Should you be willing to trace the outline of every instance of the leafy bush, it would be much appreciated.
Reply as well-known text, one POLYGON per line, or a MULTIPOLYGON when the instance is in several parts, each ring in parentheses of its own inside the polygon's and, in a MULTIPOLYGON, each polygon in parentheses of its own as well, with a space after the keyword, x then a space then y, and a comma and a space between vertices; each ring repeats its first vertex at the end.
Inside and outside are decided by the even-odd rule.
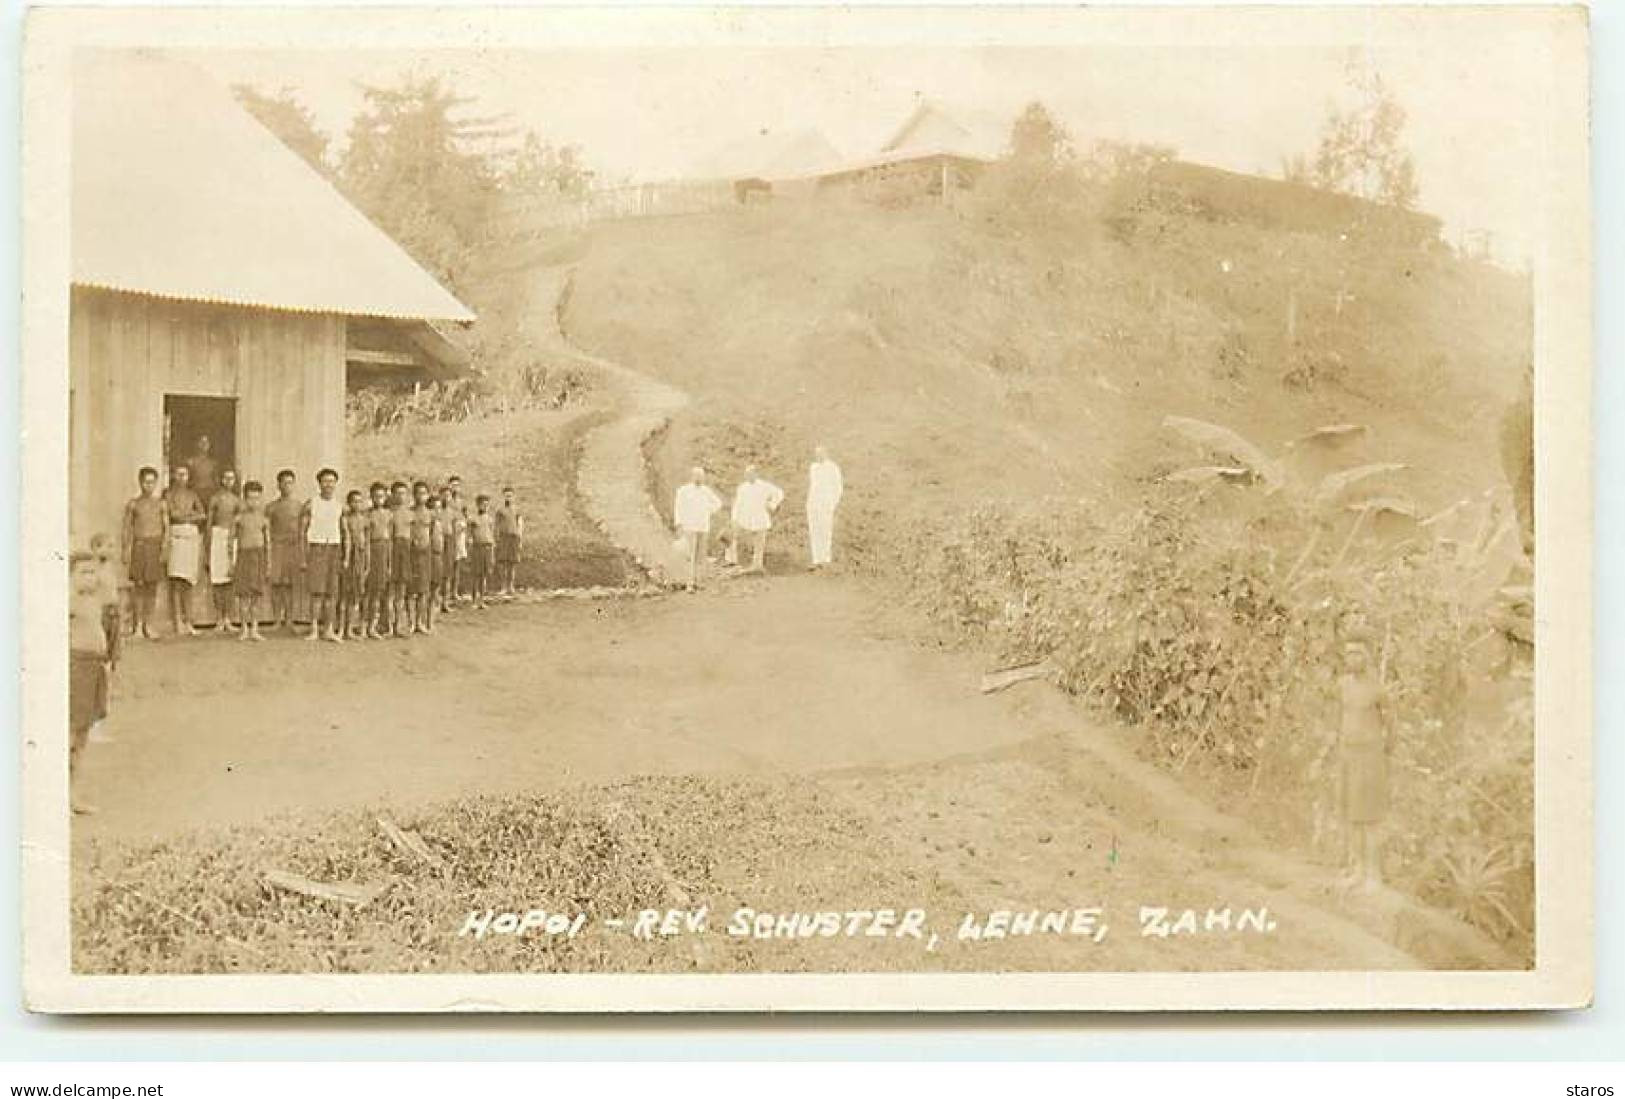
POLYGON ((1335 851, 1335 768, 1326 765, 1337 719, 1337 652, 1351 618, 1373 633, 1395 731, 1388 880, 1509 942, 1532 944, 1532 721, 1526 680, 1485 674, 1498 632, 1493 608, 1464 601, 1460 550, 1428 539, 1350 559, 1345 545, 1315 536, 1294 499, 1217 482, 1198 494, 1181 485, 1159 484, 1123 514, 1099 519, 1064 504, 1025 514, 987 507, 918 530, 905 560, 914 601, 952 637, 990 644, 1008 664, 1049 660, 1059 685, 1145 733, 1147 754, 1176 770, 1198 761, 1286 801, 1283 824, 1335 851))
POLYGON ((407 388, 363 387, 346 394, 346 421, 350 436, 397 429, 410 425, 464 422, 531 408, 561 408, 580 398, 591 387, 587 371, 572 363, 548 364, 531 361, 516 368, 497 381, 487 374, 407 388))

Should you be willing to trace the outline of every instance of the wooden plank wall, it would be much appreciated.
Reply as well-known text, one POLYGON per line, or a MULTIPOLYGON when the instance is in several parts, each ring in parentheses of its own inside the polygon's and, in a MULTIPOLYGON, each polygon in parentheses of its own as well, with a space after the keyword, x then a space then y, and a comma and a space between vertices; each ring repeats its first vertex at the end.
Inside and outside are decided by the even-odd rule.
MULTIPOLYGON (((346 320, 340 316, 201 304, 75 287, 70 312, 70 359, 72 402, 70 494, 73 541, 81 545, 96 531, 118 532, 124 502, 137 491, 136 472, 143 464, 162 468, 164 395, 231 397, 237 400, 236 451, 239 479, 261 479, 271 497, 278 468, 297 470, 301 497, 313 491, 315 470, 329 464, 343 472, 346 320)), ((199 585, 195 607, 198 622, 214 621, 206 585, 199 585)))

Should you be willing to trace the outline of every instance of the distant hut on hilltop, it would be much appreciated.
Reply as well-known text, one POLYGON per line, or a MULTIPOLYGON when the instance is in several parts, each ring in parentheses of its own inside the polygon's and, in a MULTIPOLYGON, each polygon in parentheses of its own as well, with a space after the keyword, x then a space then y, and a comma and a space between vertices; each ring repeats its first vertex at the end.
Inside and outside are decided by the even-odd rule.
POLYGON ((1012 121, 965 109, 952 110, 937 101, 923 100, 873 156, 823 172, 819 180, 820 187, 852 191, 862 197, 884 203, 903 202, 924 197, 950 204, 955 194, 972 187, 983 170, 1008 152, 1012 121))
MULTIPOLYGON (((460 353, 444 331, 475 316, 301 159, 237 105, 226 90, 190 66, 150 53, 91 51, 74 71, 69 359, 71 531, 76 540, 119 528, 123 502, 136 491, 135 471, 144 464, 165 469, 190 457, 199 437, 209 435, 217 460, 268 486, 281 466, 296 469, 306 490, 320 465, 344 469, 346 381, 381 371, 432 375, 458 370, 460 353)), ((210 620, 208 601, 199 585, 198 621, 210 620)))

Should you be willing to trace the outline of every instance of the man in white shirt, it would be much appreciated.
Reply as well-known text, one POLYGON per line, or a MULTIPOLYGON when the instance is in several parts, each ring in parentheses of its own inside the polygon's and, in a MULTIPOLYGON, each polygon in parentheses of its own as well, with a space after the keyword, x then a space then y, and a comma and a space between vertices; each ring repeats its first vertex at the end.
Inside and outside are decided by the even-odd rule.
POLYGON ((741 572, 758 574, 766 572, 764 563, 766 538, 772 524, 772 515, 783 501, 785 495, 782 489, 760 477, 756 465, 747 465, 743 481, 736 489, 730 518, 735 529, 749 536, 752 548, 752 563, 741 572))
POLYGON ((686 589, 691 592, 697 589, 701 562, 705 556, 712 516, 723 507, 723 500, 706 482, 706 473, 702 467, 696 466, 691 471, 691 480, 677 489, 673 509, 674 523, 678 533, 687 543, 689 575, 686 589))
POLYGON ((810 570, 816 570, 831 563, 835 512, 845 489, 840 468, 829 456, 825 448, 820 446, 815 449, 815 459, 809 467, 809 483, 807 501, 807 514, 811 559, 810 570))

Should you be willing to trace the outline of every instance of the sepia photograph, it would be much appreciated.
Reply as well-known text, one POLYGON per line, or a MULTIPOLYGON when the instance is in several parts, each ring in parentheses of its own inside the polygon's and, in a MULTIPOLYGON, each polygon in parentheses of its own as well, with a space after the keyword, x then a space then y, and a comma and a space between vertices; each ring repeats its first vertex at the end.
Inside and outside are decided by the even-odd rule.
POLYGON ((1585 16, 1570 9, 815 10, 519 10, 468 21, 397 13, 35 12, 25 76, 25 492, 25 750, 27 998, 40 1011, 1580 1006, 1590 998, 1589 289, 1585 16))

